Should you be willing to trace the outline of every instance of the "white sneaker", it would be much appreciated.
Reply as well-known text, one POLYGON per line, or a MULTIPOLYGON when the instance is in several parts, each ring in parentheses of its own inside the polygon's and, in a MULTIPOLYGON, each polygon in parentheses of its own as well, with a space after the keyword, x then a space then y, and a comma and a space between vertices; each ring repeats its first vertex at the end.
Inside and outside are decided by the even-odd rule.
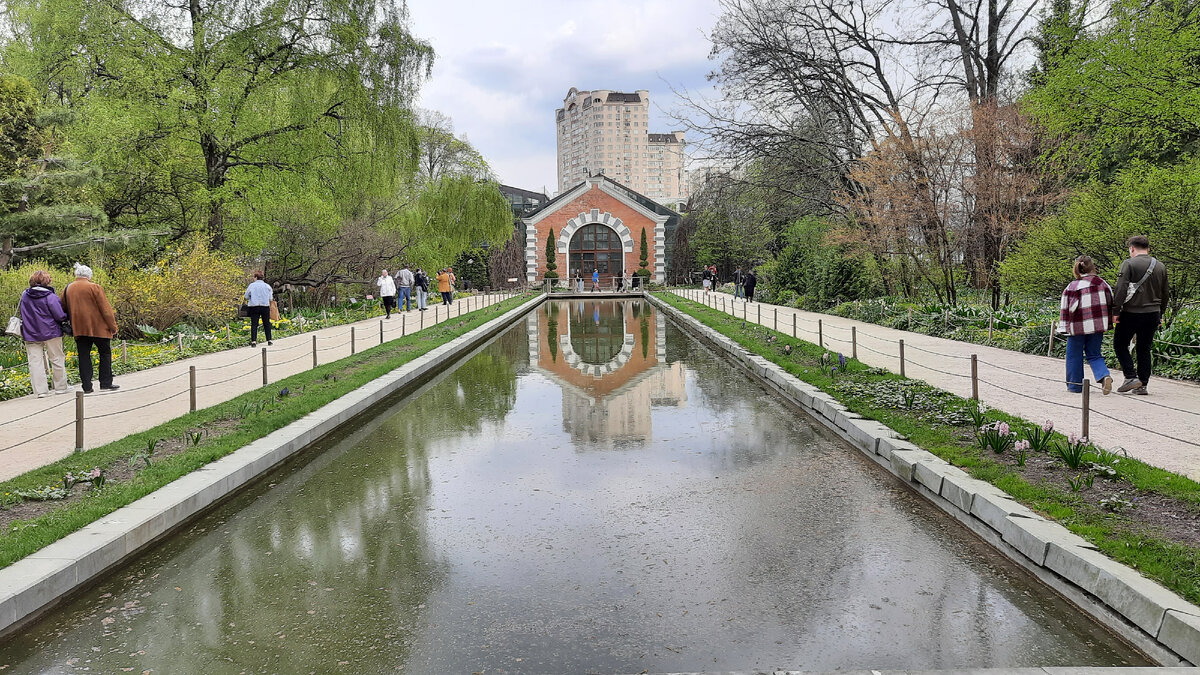
POLYGON ((37 398, 45 398, 50 396, 51 394, 48 392, 44 393, 39 393, 37 394, 37 398))

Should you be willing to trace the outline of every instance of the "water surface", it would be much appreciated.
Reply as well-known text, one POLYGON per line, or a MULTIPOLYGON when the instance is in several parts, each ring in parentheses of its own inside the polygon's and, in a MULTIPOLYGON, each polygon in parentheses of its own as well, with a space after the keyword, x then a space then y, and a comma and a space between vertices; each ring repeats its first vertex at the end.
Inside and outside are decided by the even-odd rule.
POLYGON ((0 664, 11 672, 316 673, 614 673, 712 670, 1142 665, 1147 661, 870 462, 797 413, 638 301, 557 302, 543 306, 452 372, 323 443, 0 646, 0 664))

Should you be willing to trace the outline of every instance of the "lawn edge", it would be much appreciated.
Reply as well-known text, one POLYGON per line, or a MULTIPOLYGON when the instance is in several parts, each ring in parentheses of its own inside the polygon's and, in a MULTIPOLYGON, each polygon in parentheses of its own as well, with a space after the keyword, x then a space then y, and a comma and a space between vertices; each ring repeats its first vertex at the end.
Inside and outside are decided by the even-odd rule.
POLYGON ((962 470, 905 439, 886 425, 851 412, 829 393, 790 374, 778 364, 745 348, 738 339, 713 328, 691 313, 691 308, 711 310, 681 296, 661 297, 668 292, 648 296, 651 302, 672 317, 679 326, 723 352, 766 386, 821 423, 924 497, 1073 603, 1164 666, 1200 664, 1200 608, 1165 587, 1101 553, 1093 544, 1014 500, 998 486, 970 477, 962 470))
POLYGON ((283 426, 260 437, 231 452, 173 480, 28 555, 0 570, 0 637, 6 636, 42 614, 73 592, 89 584, 110 569, 125 562, 257 478, 394 393, 419 383, 486 343, 544 301, 547 296, 539 294, 474 329, 440 345, 283 426))

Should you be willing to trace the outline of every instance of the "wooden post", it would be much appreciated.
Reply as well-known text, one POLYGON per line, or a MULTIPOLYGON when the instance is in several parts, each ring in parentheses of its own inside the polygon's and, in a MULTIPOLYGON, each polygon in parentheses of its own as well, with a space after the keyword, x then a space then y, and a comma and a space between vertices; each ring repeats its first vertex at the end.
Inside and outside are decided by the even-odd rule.
POLYGON ((312 361, 314 369, 318 367, 318 358, 317 341, 317 337, 314 333, 312 336, 312 361))
POLYGON ((852 350, 852 358, 857 360, 857 343, 856 326, 851 326, 852 350))
POLYGON ((323 322, 327 321, 327 311, 324 307, 322 310, 322 320, 323 322))
POLYGON ((231 339, 231 332, 230 328, 228 324, 226 324, 226 333, 227 333, 226 337, 227 341, 231 339))
POLYGON ((794 310, 793 314, 792 329, 792 337, 795 338, 797 337, 797 314, 794 310))
POLYGON ((194 365, 189 367, 189 393, 190 397, 189 402, 189 412, 196 412, 197 408, 196 367, 194 365))
POLYGON ((351 325, 350 332, 350 339, 351 353, 353 356, 356 352, 356 334, 355 327, 351 325))
POLYGON ((128 361, 127 342, 124 340, 122 340, 121 347, 121 352, 122 364, 126 365, 128 361))
POLYGON ((818 318, 818 330, 819 346, 824 349, 823 340, 823 320, 818 318))
MULTIPOLYGON (((380 344, 383 344, 385 340, 384 337, 384 321, 381 319, 379 322, 379 328, 380 344)), ((400 315, 403 321, 403 314, 400 315)))
POLYGON ((972 393, 971 398, 976 401, 979 401, 978 382, 978 360, 976 354, 971 354, 971 375, 972 393))
POLYGON ((84 399, 85 393, 77 390, 76 395, 75 452, 82 452, 84 449, 84 399))
POLYGON ((994 321, 994 316, 989 316, 988 336, 989 341, 993 339, 994 321))
POLYGON ((424 314, 419 313, 419 330, 423 330, 423 320, 424 314))
POLYGON ((1052 351, 1054 340, 1054 334, 1056 327, 1057 320, 1051 322, 1050 327, 1050 333, 1048 341, 1047 355, 1048 357, 1052 356, 1052 351))
POLYGON ((262 382, 265 387, 268 383, 268 373, 267 352, 267 348, 263 347, 261 351, 262 382))
POLYGON ((177 344, 179 353, 182 354, 183 352, 183 338, 182 334, 177 334, 177 344))
POLYGON ((912 329, 913 308, 910 306, 908 313, 908 318, 907 329, 910 330, 912 329))
POLYGON ((1089 379, 1083 379, 1082 404, 1082 437, 1089 437, 1090 398, 1090 387, 1091 383, 1089 379))
POLYGON ((762 324, 761 309, 761 304, 759 304, 757 310, 757 319, 756 323, 760 324, 761 325, 762 324))
POLYGON ((401 316, 402 338, 406 336, 406 327, 407 319, 406 314, 401 316))
POLYGON ((901 377, 905 377, 905 363, 904 340, 900 338, 899 343, 899 372, 901 377))
POLYGON ((778 332, 778 309, 776 306, 773 310, 773 329, 778 332))

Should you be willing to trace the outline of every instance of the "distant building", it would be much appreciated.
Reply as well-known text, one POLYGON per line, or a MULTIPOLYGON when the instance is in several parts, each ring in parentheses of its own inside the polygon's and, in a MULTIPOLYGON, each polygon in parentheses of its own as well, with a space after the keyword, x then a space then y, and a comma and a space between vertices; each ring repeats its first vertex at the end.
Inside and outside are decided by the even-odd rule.
POLYGON ((513 211, 514 217, 520 218, 539 209, 549 201, 548 195, 542 193, 500 184, 499 189, 502 195, 508 200, 513 211))
POLYGON ((564 100, 564 106, 556 111, 558 187, 560 193, 573 187, 591 175, 604 174, 657 202, 678 210, 687 199, 688 189, 684 168, 685 136, 683 132, 649 133, 649 92, 645 90, 629 93, 604 90, 582 91, 572 88, 564 100))
POLYGON ((547 239, 553 229, 556 264, 561 281, 581 275, 589 282, 594 269, 600 273, 602 285, 607 289, 615 276, 629 277, 639 269, 641 234, 646 232, 650 281, 665 283, 667 262, 672 251, 667 247, 681 218, 678 214, 606 176, 595 175, 587 177, 549 201, 540 209, 522 218, 526 234, 525 256, 527 281, 534 283, 546 273, 545 254, 547 239))

